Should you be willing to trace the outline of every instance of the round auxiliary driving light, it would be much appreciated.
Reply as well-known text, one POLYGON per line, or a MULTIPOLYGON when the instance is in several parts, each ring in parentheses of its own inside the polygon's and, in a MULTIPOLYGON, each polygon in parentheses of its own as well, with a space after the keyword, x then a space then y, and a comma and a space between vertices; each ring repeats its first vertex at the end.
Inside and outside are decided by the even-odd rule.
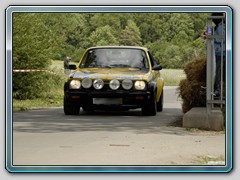
POLYGON ((95 81, 94 79, 93 86, 94 88, 98 90, 102 89, 104 85, 104 83, 102 79, 96 79, 95 81))
POLYGON ((122 81, 122 87, 126 90, 128 90, 132 88, 133 84, 132 80, 128 79, 126 79, 122 81))
POLYGON ((110 81, 109 85, 112 90, 117 90, 119 88, 120 84, 120 82, 116 79, 114 79, 110 81))
POLYGON ((82 87, 86 89, 90 88, 92 85, 92 80, 89 78, 84 78, 82 81, 82 87))

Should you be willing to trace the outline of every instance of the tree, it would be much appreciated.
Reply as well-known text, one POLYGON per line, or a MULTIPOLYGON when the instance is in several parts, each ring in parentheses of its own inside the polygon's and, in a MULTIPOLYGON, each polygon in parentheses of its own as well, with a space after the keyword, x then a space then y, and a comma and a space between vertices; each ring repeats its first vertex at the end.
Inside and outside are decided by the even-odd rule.
POLYGON ((92 46, 96 46, 113 45, 118 45, 118 42, 116 38, 114 37, 112 28, 108 25, 105 25, 107 26, 97 28, 93 33, 92 31, 92 33, 88 39, 91 45, 92 46))
MULTIPOLYGON (((13 18, 13 68, 20 69, 47 69, 51 62, 51 58, 54 57, 55 48, 56 48, 55 39, 51 30, 49 30, 45 23, 46 21, 46 14, 24 13, 14 13, 13 18)), ((46 79, 51 78, 45 73, 13 73, 13 82, 14 92, 13 94, 14 98, 23 99, 27 99, 36 98, 41 96, 43 92, 46 92, 49 87, 47 83, 45 85, 46 79)))
POLYGON ((128 20, 127 22, 127 26, 122 31, 119 38, 119 44, 122 45, 136 46, 140 46, 142 45, 141 40, 141 35, 139 29, 136 25, 134 21, 132 20, 128 20))
MULTIPOLYGON (((206 28, 206 17, 210 14, 204 13, 13 13, 13 67, 19 69, 47 69, 52 59, 63 59, 67 55, 72 56, 72 59, 79 60, 85 49, 91 46, 108 45, 122 45, 145 46, 150 49, 157 62, 162 64, 164 68, 182 68, 191 58, 203 55, 206 51, 206 47, 202 40, 202 33, 206 28)), ((46 73, 36 74, 27 74, 13 73, 14 93, 14 97, 23 98, 32 98, 41 96, 41 92, 47 92, 44 84, 48 78, 46 73)))
POLYGON ((194 36, 194 40, 196 40, 198 38, 202 38, 202 34, 206 29, 206 22, 207 16, 211 15, 207 13, 192 13, 189 15, 191 20, 193 23, 194 36))
POLYGON ((94 15, 91 19, 91 24, 93 28, 94 26, 94 29, 98 29, 96 28, 107 26, 107 25, 111 27, 113 32, 111 32, 115 35, 117 31, 119 31, 121 29, 121 25, 120 18, 121 14, 107 13, 98 13, 94 15))

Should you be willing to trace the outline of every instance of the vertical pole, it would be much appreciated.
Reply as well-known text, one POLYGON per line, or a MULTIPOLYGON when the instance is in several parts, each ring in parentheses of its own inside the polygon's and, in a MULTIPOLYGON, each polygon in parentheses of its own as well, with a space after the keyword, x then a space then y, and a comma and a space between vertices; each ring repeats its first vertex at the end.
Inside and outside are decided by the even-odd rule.
MULTIPOLYGON (((223 70, 224 72, 223 65, 223 42, 225 37, 221 39, 221 79, 220 77, 221 81, 221 86, 220 89, 221 87, 220 100, 223 100, 223 70)), ((222 29, 221 30, 222 34, 220 35, 224 35, 223 31, 224 33, 223 20, 222 18, 222 29)), ((221 103, 221 109, 223 107, 221 103)))

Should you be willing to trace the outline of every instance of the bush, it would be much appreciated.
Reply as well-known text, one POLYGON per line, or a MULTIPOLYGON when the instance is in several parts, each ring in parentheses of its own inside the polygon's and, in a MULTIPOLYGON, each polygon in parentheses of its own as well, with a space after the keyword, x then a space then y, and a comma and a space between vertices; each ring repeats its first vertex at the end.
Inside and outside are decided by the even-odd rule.
POLYGON ((206 59, 205 57, 201 57, 192 60, 185 65, 184 71, 186 74, 186 79, 180 81, 179 88, 179 96, 182 98, 183 102, 182 106, 182 110, 184 113, 190 110, 191 108, 196 107, 205 107, 206 105, 206 91, 203 87, 207 86, 206 85, 206 59))
POLYGON ((49 74, 48 72, 32 72, 28 73, 13 73, 13 98, 23 100, 27 99, 44 98, 50 98, 54 95, 54 91, 59 88, 60 84, 62 87, 62 78, 58 75, 49 74))
MULTIPOLYGON (((13 13, 13 69, 24 69, 43 70, 47 70, 51 62, 51 59, 59 54, 59 44, 65 40, 51 27, 49 20, 51 21, 50 15, 46 14, 24 13, 13 13)), ((52 86, 57 83, 59 78, 55 77, 51 74, 44 72, 15 73, 14 71, 13 76, 13 98, 20 99, 30 99, 39 98, 44 96, 49 93, 52 86)), ((56 23, 52 23, 53 26, 56 23)))

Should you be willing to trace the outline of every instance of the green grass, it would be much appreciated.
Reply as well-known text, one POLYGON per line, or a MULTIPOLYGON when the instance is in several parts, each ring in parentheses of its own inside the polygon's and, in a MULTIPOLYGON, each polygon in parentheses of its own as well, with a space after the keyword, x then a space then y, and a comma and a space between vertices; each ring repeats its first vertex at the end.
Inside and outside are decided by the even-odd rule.
POLYGON ((186 76, 183 70, 181 69, 164 69, 159 72, 161 72, 161 76, 164 78, 165 86, 178 86, 181 80, 186 78, 186 76))
MULTIPOLYGON (((53 60, 51 66, 50 64, 50 69, 55 72, 57 73, 57 72, 61 74, 64 74, 64 68, 63 64, 64 66, 64 61, 62 60, 53 60)), ((76 64, 77 66, 77 63, 75 62, 70 62, 70 64, 76 64)))
MULTIPOLYGON (((63 104, 63 93, 64 95, 63 88, 64 82, 66 81, 67 77, 68 76, 64 74, 63 61, 58 60, 54 60, 53 62, 52 60, 52 65, 50 66, 50 70, 55 72, 56 74, 60 75, 61 79, 60 83, 56 86, 54 87, 45 94, 45 98, 29 100, 19 100, 13 99, 13 109, 14 111, 18 111, 29 110, 35 108, 42 108, 53 107, 62 106, 63 104)), ((161 74, 164 79, 165 83, 165 86, 178 86, 180 80, 184 79, 185 77, 183 70, 179 69, 163 69, 162 71, 161 69, 161 74)), ((76 64, 75 62, 71 62, 72 64, 76 64)))
POLYGON ((198 155, 197 160, 195 160, 197 163, 202 164, 208 164, 210 162, 217 162, 215 163, 220 162, 221 163, 225 161, 225 158, 222 156, 215 157, 213 156, 199 156, 198 155))
POLYGON ((62 97, 60 98, 46 99, 40 98, 42 99, 25 100, 19 100, 13 99, 13 111, 24 111, 33 109, 38 108, 43 108, 54 107, 58 107, 63 105, 63 99, 62 97))
POLYGON ((187 131, 192 132, 196 132, 200 129, 196 128, 186 128, 187 131))

